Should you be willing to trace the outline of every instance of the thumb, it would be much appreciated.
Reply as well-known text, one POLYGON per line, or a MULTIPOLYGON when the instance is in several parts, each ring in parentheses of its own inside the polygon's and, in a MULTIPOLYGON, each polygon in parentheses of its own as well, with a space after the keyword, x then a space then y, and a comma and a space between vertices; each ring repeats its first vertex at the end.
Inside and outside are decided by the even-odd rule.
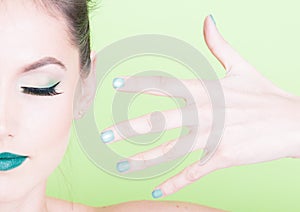
POLYGON ((205 18, 203 31, 206 44, 212 53, 220 62, 227 72, 231 71, 232 73, 232 69, 236 69, 238 67, 236 66, 245 65, 245 63, 247 63, 223 38, 219 32, 217 28, 214 20, 212 16, 210 15, 205 18))

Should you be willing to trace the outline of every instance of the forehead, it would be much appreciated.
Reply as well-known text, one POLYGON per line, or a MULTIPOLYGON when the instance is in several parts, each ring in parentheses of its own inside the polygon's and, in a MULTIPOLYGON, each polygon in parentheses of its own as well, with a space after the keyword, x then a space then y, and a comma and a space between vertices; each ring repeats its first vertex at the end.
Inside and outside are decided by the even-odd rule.
POLYGON ((16 63, 21 62, 25 63, 34 59, 38 59, 42 56, 50 56, 54 55, 66 59, 76 50, 70 43, 65 21, 60 17, 55 18, 49 15, 49 12, 45 11, 42 7, 38 6, 32 1, 4 0, 6 1, 0 0, 0 62, 2 66, 6 61, 7 65, 11 65, 11 62, 16 63))
MULTIPOLYGON (((57 14, 56 18, 50 16, 50 13, 37 4, 32 1, 4 1, 4 2, 0 0, 0 29, 1 33, 12 34, 15 36, 18 35, 28 38, 31 37, 43 35, 47 35, 47 33, 51 32, 51 38, 57 36, 67 38, 66 31, 67 33, 67 28, 64 19, 57 14)), ((46 38, 50 38, 49 34, 46 38)))

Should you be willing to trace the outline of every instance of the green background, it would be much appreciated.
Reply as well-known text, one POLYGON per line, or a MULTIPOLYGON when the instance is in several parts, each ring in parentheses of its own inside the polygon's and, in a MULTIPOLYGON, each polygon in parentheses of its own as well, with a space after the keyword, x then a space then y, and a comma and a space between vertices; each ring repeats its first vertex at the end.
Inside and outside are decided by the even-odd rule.
MULTIPOLYGON (((224 1, 210 0, 189 0, 185 1, 167 0, 104 0, 98 3, 99 8, 91 12, 92 48, 97 51, 114 42, 133 35, 149 33, 168 35, 181 39, 191 44, 204 54, 219 76, 223 76, 224 72, 222 67, 209 51, 205 44, 203 36, 203 22, 206 15, 213 14, 219 30, 227 41, 262 74, 284 90, 299 95, 300 91, 299 81, 300 75, 300 65, 299 61, 300 37, 300 5, 297 0, 273 1, 262 1, 256 0, 248 1, 228 0, 224 1)), ((280 159, 272 162, 229 168, 216 171, 204 177, 199 181, 162 200, 172 200, 187 201, 231 211, 300 211, 299 199, 300 195, 300 159, 280 159)), ((73 127, 68 151, 62 163, 50 177, 47 189, 48 195, 93 206, 103 206, 132 200, 151 199, 151 192, 153 188, 165 180, 174 175, 199 158, 200 152, 193 153, 179 166, 168 173, 158 177, 146 180, 131 180, 113 176, 96 167, 85 155, 80 146, 75 131, 73 127)), ((189 77, 189 73, 178 63, 162 58, 144 56, 127 61, 114 68, 101 88, 101 96, 98 92, 95 102, 96 108, 101 108, 95 112, 99 131, 112 124, 111 117, 111 107, 114 91, 111 87, 111 80, 115 77, 121 75, 129 75, 141 70, 161 70, 172 73, 180 77, 189 77)), ((140 95, 129 109, 129 116, 134 117, 156 110, 162 110, 176 107, 173 100, 165 98, 140 95)), ((152 147, 152 145, 144 147, 132 147, 122 142, 111 146, 115 151, 128 156, 152 147)), ((157 145, 176 136, 176 130, 166 133, 157 145)))

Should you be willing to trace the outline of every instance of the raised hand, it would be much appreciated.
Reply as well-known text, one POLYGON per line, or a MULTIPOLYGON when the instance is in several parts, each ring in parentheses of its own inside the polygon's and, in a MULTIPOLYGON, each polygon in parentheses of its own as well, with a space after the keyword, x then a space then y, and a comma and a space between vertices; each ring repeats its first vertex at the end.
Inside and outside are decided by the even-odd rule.
MULTIPOLYGON (((216 170, 228 167, 263 162, 288 157, 300 157, 300 115, 299 111, 300 105, 299 97, 290 94, 277 87, 264 77, 232 48, 223 38, 218 31, 212 18, 208 15, 204 22, 204 35, 206 44, 212 53, 222 64, 226 72, 226 76, 218 81, 223 89, 225 104, 219 109, 225 109, 225 125, 221 141, 213 156, 204 164, 198 161, 186 168, 178 174, 156 187, 152 194, 154 198, 170 195, 206 175, 216 170)), ((209 99, 201 82, 196 79, 180 80, 193 96, 193 102, 195 103, 199 120, 207 124, 189 123, 190 133, 183 138, 171 141, 148 151, 137 154, 120 163, 118 167, 120 172, 138 170, 154 165, 160 161, 148 162, 157 157, 167 156, 166 160, 173 160, 187 153, 177 149, 170 154, 166 154, 175 146, 176 142, 186 142, 195 137, 193 129, 197 129, 196 141, 191 151, 199 150, 205 147, 209 133, 211 133, 212 115, 209 99), (130 162, 134 160, 141 160, 145 162, 136 167, 130 162)), ((129 78, 124 76, 115 80, 123 86, 117 86, 119 92, 139 92, 141 85, 148 85, 162 90, 173 89, 177 96, 185 99, 187 105, 183 110, 190 111, 190 114, 195 114, 188 105, 189 99, 181 91, 171 87, 174 79, 158 76, 129 78)), ((123 128, 123 133, 130 124, 136 131, 128 131, 125 137, 135 136, 135 132, 147 134, 150 130, 155 131, 155 127, 150 125, 150 118, 156 118, 154 114, 148 114, 141 117, 123 122, 105 129, 102 135, 104 142, 111 143, 125 139, 117 134, 116 128, 123 128)), ((182 123, 180 109, 161 111, 165 118, 165 129, 177 128, 188 123, 182 123)), ((164 95, 161 93, 147 92, 154 95, 164 95)))

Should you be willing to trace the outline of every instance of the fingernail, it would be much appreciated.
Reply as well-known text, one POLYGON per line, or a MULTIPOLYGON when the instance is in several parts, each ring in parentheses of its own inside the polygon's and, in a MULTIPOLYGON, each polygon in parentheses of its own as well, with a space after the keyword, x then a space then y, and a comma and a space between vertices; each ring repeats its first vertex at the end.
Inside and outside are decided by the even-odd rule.
POLYGON ((101 137, 102 142, 106 143, 110 142, 114 140, 114 134, 112 130, 107 130, 109 131, 102 132, 100 137, 101 137))
POLYGON ((113 81, 113 86, 115 89, 120 88, 124 86, 125 80, 122 78, 115 78, 113 81))
POLYGON ((120 172, 124 172, 130 169, 130 165, 128 161, 124 161, 117 163, 117 170, 120 172))
POLYGON ((163 194, 161 190, 162 189, 157 189, 152 192, 152 197, 155 198, 159 198, 163 196, 163 194))
POLYGON ((209 15, 212 20, 216 26, 216 22, 212 14, 209 15))

